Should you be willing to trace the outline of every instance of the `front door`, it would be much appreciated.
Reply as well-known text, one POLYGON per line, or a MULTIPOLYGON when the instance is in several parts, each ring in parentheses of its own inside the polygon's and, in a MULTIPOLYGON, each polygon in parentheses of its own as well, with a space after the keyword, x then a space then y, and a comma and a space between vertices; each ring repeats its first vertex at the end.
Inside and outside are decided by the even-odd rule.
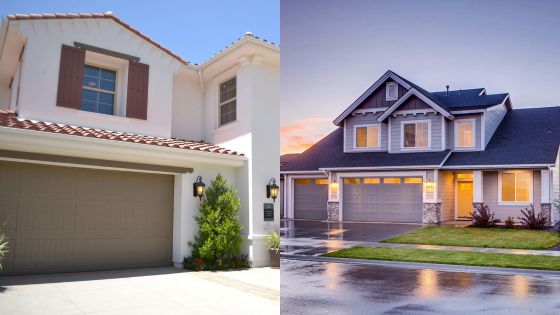
POLYGON ((469 218, 471 217, 470 213, 472 212, 473 204, 473 181, 459 181, 458 184, 457 217, 458 218, 469 218))

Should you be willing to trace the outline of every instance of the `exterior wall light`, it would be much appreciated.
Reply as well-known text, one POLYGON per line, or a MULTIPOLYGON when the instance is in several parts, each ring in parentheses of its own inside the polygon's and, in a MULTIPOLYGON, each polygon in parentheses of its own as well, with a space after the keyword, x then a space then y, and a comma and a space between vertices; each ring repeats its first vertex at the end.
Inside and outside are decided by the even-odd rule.
POLYGON ((200 176, 198 176, 194 184, 193 185, 193 196, 195 197, 199 197, 200 201, 201 200, 204 194, 205 185, 202 181, 202 177, 200 176))
POLYGON ((267 198, 272 198, 273 200, 274 203, 275 201, 275 200, 278 196, 279 191, 279 187, 280 186, 276 185, 276 180, 273 178, 271 178, 267 186, 266 187, 266 194, 267 198))

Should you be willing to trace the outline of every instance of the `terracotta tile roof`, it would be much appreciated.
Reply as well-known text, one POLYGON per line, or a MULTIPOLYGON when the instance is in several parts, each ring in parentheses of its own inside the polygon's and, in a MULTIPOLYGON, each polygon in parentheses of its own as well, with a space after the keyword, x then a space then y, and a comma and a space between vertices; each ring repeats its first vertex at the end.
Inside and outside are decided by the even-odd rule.
POLYGON ((31 120, 21 119, 17 117, 17 112, 5 110, 0 110, 0 127, 4 127, 45 132, 75 136, 87 137, 115 141, 127 142, 188 150, 208 152, 228 155, 243 156, 243 154, 236 151, 229 150, 221 147, 201 142, 177 139, 178 138, 163 138, 119 132, 90 128, 60 124, 31 120))
POLYGON ((179 56, 167 48, 158 43, 149 37, 130 25, 126 23, 111 13, 109 12, 107 13, 66 13, 44 14, 21 14, 9 15, 7 16, 8 20, 23 20, 46 19, 67 19, 100 18, 105 18, 114 20, 117 23, 146 40, 152 44, 165 52, 177 60, 186 65, 190 63, 179 56))

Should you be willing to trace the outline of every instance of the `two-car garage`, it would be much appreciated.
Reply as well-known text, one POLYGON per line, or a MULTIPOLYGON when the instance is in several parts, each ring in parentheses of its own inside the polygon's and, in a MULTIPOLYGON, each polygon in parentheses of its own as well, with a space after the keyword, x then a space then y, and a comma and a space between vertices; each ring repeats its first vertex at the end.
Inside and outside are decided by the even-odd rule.
MULTIPOLYGON (((392 222, 415 223, 422 222, 423 184, 423 177, 410 177, 389 176, 385 177, 341 177, 342 187, 341 199, 342 221, 369 222, 392 222)), ((294 212, 294 219, 327 220, 328 179, 297 178, 293 180, 294 212)))
POLYGON ((0 161, 0 223, 9 240, 9 252, 3 265, 5 273, 17 274, 95 270, 172 265, 172 253, 174 179, 172 175, 168 175, 57 166, 0 161))

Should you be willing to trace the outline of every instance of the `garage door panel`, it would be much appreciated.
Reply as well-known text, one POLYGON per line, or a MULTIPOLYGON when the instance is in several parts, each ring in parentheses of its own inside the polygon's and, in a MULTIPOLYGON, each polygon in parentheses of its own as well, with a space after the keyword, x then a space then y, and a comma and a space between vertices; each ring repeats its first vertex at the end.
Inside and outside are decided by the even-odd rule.
MULTIPOLYGON (((4 273, 15 274, 96 270, 150 266, 171 265, 173 221, 173 177, 168 175, 144 174, 139 173, 107 171, 16 163, 19 174, 11 173, 7 175, 0 173, 0 182, 6 182, 5 177, 23 178, 16 192, 8 185, 5 191, 0 191, 0 220, 7 222, 5 230, 10 238, 10 251, 7 258, 4 273), (53 189, 46 187, 60 179, 60 174, 74 178, 63 183, 73 183, 73 189, 64 191, 58 187, 53 189), (37 172, 37 179, 32 175, 37 172)), ((11 162, 0 162, 0 169, 4 169, 11 162)))
POLYGON ((375 221, 398 222, 421 222, 422 193, 422 184, 408 184, 402 179, 398 185, 398 180, 392 179, 397 184, 387 184, 380 180, 368 180, 369 184, 364 184, 366 181, 362 179, 354 184, 345 183, 343 187, 343 219, 347 221, 375 221))
POLYGON ((296 180, 294 186, 294 218, 297 219, 322 220, 327 220, 328 185, 314 179, 305 179, 301 180, 296 180))

